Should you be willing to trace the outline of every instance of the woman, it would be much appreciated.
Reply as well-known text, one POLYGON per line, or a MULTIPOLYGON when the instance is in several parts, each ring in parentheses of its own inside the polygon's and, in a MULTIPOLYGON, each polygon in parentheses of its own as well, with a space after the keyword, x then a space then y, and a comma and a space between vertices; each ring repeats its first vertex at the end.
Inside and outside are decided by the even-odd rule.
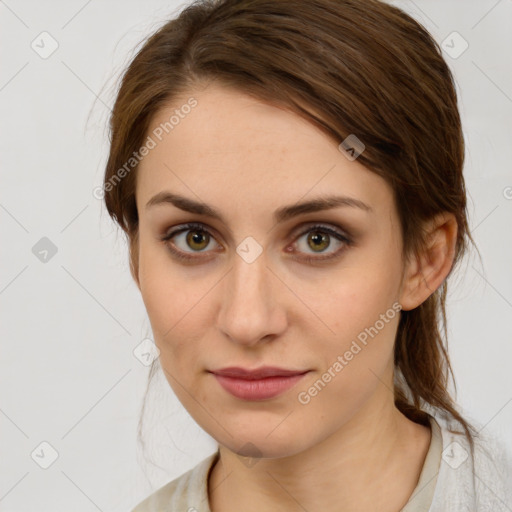
POLYGON ((162 510, 212 512, 277 510, 370 511, 511 510, 509 461, 462 416, 447 389, 451 370, 440 321, 445 317, 446 280, 472 240, 468 228, 463 170, 464 144, 452 76, 435 42, 422 26, 400 10, 382 2, 362 0, 252 1, 221 0, 196 2, 153 34, 134 58, 122 80, 111 119, 111 145, 104 183, 106 208, 129 237, 132 275, 142 294, 160 356, 158 361, 171 388, 196 422, 220 444, 217 452, 137 505, 135 512, 162 510))

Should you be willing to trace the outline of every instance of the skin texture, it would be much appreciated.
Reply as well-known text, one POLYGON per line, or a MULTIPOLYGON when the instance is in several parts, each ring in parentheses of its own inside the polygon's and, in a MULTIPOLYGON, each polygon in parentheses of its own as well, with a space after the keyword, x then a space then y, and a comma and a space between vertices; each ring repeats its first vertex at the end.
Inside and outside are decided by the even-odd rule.
POLYGON ((405 505, 417 483, 430 441, 430 429, 410 421, 395 408, 393 400, 393 349, 399 315, 389 320, 308 404, 299 403, 298 394, 306 390, 351 347, 353 341, 398 302, 405 311, 416 307, 440 286, 451 268, 457 224, 451 215, 440 215, 427 226, 431 235, 424 253, 403 262, 400 227, 391 189, 383 179, 341 153, 336 143, 314 126, 294 114, 256 100, 237 91, 214 84, 176 100, 153 119, 149 133, 192 96, 199 102, 143 159, 137 171, 136 197, 139 219, 138 267, 134 275, 145 303, 166 378, 181 402, 201 427, 220 443, 220 458, 208 479, 211 512, 286 510, 396 511, 405 505), (229 395, 207 371, 229 366, 256 368, 265 365, 310 371, 296 386, 275 398, 259 402, 244 401, 229 395), (275 209, 330 194, 349 196, 367 204, 371 211, 348 206, 303 215, 276 224, 272 216, 275 209), (145 208, 147 201, 164 190, 209 204, 221 212, 226 223, 202 214, 188 213, 168 203, 145 208), (187 245, 187 231, 164 243, 161 239, 174 228, 188 222, 202 223, 211 238, 187 245), (328 242, 318 247, 308 239, 308 227, 317 223, 350 236, 350 245, 324 233, 328 242), (264 251, 250 264, 237 253, 236 248, 250 235, 264 251), (167 247, 173 247, 197 258, 190 264, 174 258, 167 247), (303 258, 334 254, 341 247, 340 257, 310 264, 303 258), (261 458, 243 458, 257 453, 261 458))

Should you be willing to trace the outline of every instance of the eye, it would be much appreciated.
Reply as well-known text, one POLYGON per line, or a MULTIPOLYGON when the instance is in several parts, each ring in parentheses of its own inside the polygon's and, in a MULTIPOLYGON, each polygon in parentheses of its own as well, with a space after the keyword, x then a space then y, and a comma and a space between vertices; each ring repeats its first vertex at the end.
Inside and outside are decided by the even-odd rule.
POLYGON ((198 257, 188 255, 187 247, 192 248, 191 253, 204 252, 208 252, 207 249, 210 243, 214 239, 208 230, 201 224, 190 223, 182 226, 165 235, 161 240, 165 243, 170 252, 179 259, 192 261, 198 257), (172 239, 176 239, 176 242, 169 243, 172 239), (178 250, 174 249, 178 246, 178 250))
MULTIPOLYGON (((349 235, 325 225, 313 225, 304 230, 297 236, 296 240, 292 246, 287 247, 286 252, 291 252, 288 247, 299 246, 299 252, 308 254, 308 250, 313 249, 309 256, 292 256, 297 260, 309 263, 319 262, 338 257, 349 246, 353 243, 349 235), (339 246, 335 251, 325 253, 327 248, 339 246), (301 241, 304 235, 308 235, 305 240, 301 241), (316 253, 322 256, 310 256, 316 253)), ((174 257, 184 261, 191 261, 203 258, 193 254, 213 252, 207 249, 215 239, 203 224, 190 223, 181 226, 165 235, 161 239, 174 257)))
POLYGON ((307 227, 309 228, 300 234, 295 245, 299 246, 299 254, 308 253, 309 248, 313 250, 313 254, 323 254, 320 256, 294 256, 294 259, 311 263, 325 261, 340 256, 346 247, 352 245, 352 239, 346 234, 324 225, 315 225, 307 227), (326 249, 334 245, 339 247, 336 250, 326 253, 326 249), (303 240, 301 239, 306 235, 308 236, 303 240))

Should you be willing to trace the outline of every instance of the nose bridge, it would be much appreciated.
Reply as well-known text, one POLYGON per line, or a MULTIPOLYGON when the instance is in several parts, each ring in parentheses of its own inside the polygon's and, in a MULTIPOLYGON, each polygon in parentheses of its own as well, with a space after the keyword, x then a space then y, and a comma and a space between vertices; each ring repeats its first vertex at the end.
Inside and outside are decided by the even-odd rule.
POLYGON ((250 262, 237 254, 234 259, 233 266, 227 277, 224 299, 222 301, 219 317, 219 328, 235 342, 247 344, 255 344, 262 338, 270 334, 274 334, 282 328, 282 322, 278 321, 282 316, 276 308, 277 304, 275 297, 271 297, 273 285, 271 280, 275 278, 267 266, 267 259, 263 253, 250 262))

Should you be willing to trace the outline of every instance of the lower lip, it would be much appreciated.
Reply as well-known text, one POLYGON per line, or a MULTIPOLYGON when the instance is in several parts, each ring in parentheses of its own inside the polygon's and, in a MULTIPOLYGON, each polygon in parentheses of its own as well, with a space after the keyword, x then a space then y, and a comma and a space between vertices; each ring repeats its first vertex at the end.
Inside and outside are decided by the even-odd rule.
POLYGON ((250 400, 255 401, 269 399, 277 396, 292 388, 297 382, 303 378, 305 374, 289 376, 283 376, 269 377, 257 380, 249 380, 238 378, 229 377, 213 374, 221 386, 228 392, 237 398, 245 400, 250 400))

